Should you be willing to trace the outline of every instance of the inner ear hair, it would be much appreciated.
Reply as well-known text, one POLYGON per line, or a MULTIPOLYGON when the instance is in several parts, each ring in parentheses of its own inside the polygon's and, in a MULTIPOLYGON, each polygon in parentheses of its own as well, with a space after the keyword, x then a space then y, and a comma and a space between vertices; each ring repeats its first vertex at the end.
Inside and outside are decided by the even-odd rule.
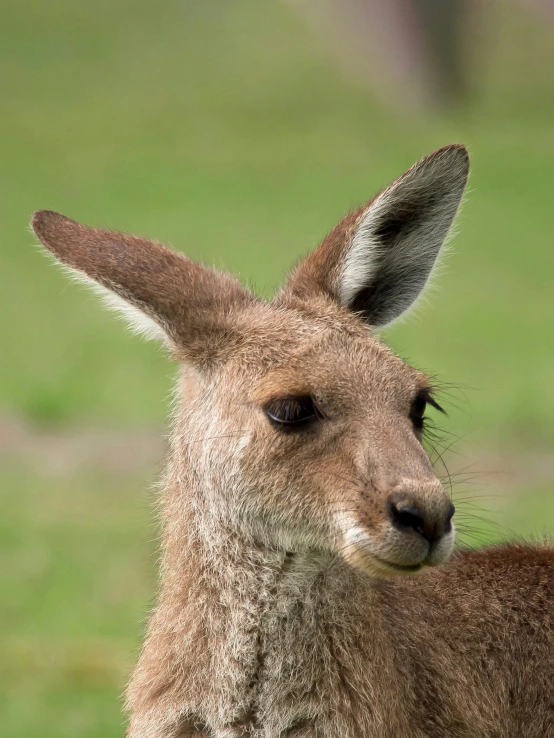
POLYGON ((318 248, 300 264, 290 278, 285 293, 306 299, 317 294, 325 294, 349 309, 374 326, 382 326, 397 318, 413 304, 424 288, 459 207, 468 176, 469 160, 465 146, 451 145, 438 150, 418 162, 366 205, 345 217, 331 232, 318 248))

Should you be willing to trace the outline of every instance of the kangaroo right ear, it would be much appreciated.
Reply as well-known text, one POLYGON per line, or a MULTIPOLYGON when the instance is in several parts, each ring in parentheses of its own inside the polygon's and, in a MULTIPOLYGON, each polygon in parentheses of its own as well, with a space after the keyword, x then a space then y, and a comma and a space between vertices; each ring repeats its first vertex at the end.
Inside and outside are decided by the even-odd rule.
POLYGON ((126 315, 134 329, 150 338, 161 338, 186 359, 196 363, 209 362, 215 351, 230 330, 234 311, 254 302, 255 298, 249 293, 231 276, 209 269, 158 243, 133 236, 84 226, 62 215, 49 211, 37 211, 33 217, 32 228, 41 241, 76 277, 90 283, 108 297, 108 304, 126 315))
POLYGON ((284 294, 306 299, 318 294, 324 294, 357 313, 372 326, 382 326, 397 318, 413 303, 424 288, 459 206, 468 176, 469 160, 466 149, 460 145, 452 145, 436 151, 413 166, 367 205, 345 217, 314 252, 303 261, 289 279, 284 294))

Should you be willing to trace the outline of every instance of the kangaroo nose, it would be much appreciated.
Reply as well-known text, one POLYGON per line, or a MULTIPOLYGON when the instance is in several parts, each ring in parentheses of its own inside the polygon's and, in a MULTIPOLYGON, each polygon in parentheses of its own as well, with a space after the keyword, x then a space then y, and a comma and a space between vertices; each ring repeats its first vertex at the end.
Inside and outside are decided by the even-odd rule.
POLYGON ((438 516, 426 513, 414 503, 405 499, 392 496, 388 502, 388 513, 394 527, 401 531, 413 530, 430 542, 437 540, 443 535, 448 534, 452 528, 451 520, 455 511, 454 505, 450 504, 446 514, 438 516))

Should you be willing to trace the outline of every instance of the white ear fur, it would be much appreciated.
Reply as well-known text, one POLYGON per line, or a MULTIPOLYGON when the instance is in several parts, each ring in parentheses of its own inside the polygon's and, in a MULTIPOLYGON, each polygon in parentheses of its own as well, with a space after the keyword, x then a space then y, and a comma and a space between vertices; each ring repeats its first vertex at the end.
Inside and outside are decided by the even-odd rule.
POLYGON ((162 327, 146 314, 123 298, 86 276, 78 272, 81 281, 89 286, 93 291, 99 295, 103 303, 106 307, 124 318, 130 330, 135 334, 147 340, 155 340, 160 341, 166 344, 170 343, 169 339, 162 327))
POLYGON ((170 340, 163 328, 150 317, 129 302, 80 271, 60 262, 49 252, 42 250, 68 277, 71 281, 82 284, 99 296, 102 302, 106 307, 124 318, 130 330, 135 334, 147 340, 156 340, 171 346, 170 340))
POLYGON ((348 306, 353 302, 356 296, 365 286, 371 282, 376 270, 378 251, 381 247, 381 243, 374 233, 373 220, 373 206, 370 206, 366 212, 354 235, 351 245, 345 256, 339 286, 339 296, 341 304, 348 306))
POLYGON ((382 326, 396 319, 414 303, 424 288, 458 210, 468 175, 468 156, 464 147, 454 146, 439 150, 415 165, 379 195, 368 207, 358 224, 345 255, 339 280, 339 298, 342 304, 363 313, 372 325, 382 326))

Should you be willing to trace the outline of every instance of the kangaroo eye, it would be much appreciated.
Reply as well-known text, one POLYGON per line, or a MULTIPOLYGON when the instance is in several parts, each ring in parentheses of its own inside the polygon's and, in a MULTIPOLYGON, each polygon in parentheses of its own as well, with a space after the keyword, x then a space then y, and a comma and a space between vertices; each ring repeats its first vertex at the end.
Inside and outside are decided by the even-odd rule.
POLYGON ((425 397, 420 394, 414 400, 411 407, 410 413, 410 417, 415 427, 419 429, 423 428, 425 411, 427 406, 427 401, 425 397))
POLYGON ((281 429, 288 430, 297 430, 322 418, 322 414, 311 396, 302 396, 300 397, 293 397, 279 398, 271 401, 263 408, 268 418, 273 424, 281 429))
POLYGON ((428 404, 444 414, 446 413, 443 409, 432 397, 429 390, 420 391, 413 400, 410 412, 410 416, 415 428, 420 430, 423 428, 425 419, 425 412, 428 404))

